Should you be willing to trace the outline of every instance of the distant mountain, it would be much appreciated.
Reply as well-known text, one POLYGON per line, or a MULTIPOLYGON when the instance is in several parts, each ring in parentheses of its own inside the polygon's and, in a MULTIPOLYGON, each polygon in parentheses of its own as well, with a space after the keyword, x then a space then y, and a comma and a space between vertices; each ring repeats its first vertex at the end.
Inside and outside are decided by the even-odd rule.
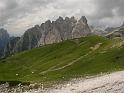
POLYGON ((7 44, 9 41, 9 35, 7 31, 8 30, 6 30, 2 28, 0 30, 0 57, 2 55, 4 48, 7 44))
POLYGON ((9 35, 7 31, 8 30, 6 30, 2 28, 1 30, 0 28, 0 48, 6 47, 5 46, 9 39, 9 35))
POLYGON ((103 28, 96 26, 98 27, 94 26, 90 26, 90 28, 92 32, 92 34, 101 36, 105 36, 108 32, 109 31, 105 31, 103 28))
POLYGON ((122 26, 114 28, 112 28, 110 33, 106 35, 106 37, 111 38, 120 37, 124 37, 124 23, 122 26))
POLYGON ((6 45, 4 49, 3 56, 9 56, 10 54, 14 54, 14 50, 13 52, 15 46, 16 46, 17 43, 20 39, 20 37, 11 37, 7 45, 6 45))
POLYGON ((109 33, 115 30, 117 28, 112 27, 108 27, 104 30, 109 33))
POLYGON ((27 30, 21 38, 20 38, 16 44, 16 46, 14 46, 14 50, 12 51, 17 52, 24 51, 25 50, 34 48, 38 46, 38 42, 39 42, 42 35, 40 30, 40 26, 37 25, 37 26, 31 28, 27 30))
POLYGON ((18 52, 31 49, 37 47, 47 44, 50 44, 60 42, 64 40, 70 39, 83 37, 88 35, 91 34, 91 31, 88 25, 87 20, 85 16, 83 16, 78 20, 76 20, 75 17, 70 17, 72 18, 67 17, 64 19, 61 17, 59 17, 56 21, 52 21, 52 22, 49 20, 44 23, 43 22, 40 26, 38 25, 37 25, 27 30, 24 34, 17 42, 13 47, 12 51, 17 52, 18 52))

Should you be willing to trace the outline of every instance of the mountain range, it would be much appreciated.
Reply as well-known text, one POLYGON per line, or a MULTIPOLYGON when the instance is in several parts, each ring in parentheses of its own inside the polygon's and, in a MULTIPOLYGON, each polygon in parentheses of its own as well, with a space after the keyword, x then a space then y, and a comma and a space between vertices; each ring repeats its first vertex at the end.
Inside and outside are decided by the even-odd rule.
POLYGON ((119 27, 113 28, 109 28, 112 29, 109 31, 111 32, 106 35, 106 36, 110 38, 119 37, 124 37, 124 23, 123 25, 119 27))
POLYGON ((48 20, 40 25, 36 25, 33 27, 26 30, 24 34, 20 37, 9 37, 9 35, 6 30, 2 29, 0 29, 0 51, 1 51, 0 55, 3 57, 5 57, 16 53, 19 52, 32 49, 33 48, 39 47, 47 44, 51 44, 61 42, 61 41, 71 39, 83 37, 94 34, 96 35, 105 36, 109 38, 120 37, 124 36, 124 23, 122 26, 118 27, 109 27, 104 30, 99 28, 100 27, 89 26, 87 20, 85 16, 82 16, 78 21, 74 16, 70 18, 68 17, 62 18, 64 17, 59 17, 57 20, 53 21, 48 20))
POLYGON ((75 17, 70 17, 72 18, 66 17, 65 19, 61 17, 59 17, 56 21, 52 21, 52 22, 49 20, 44 23, 43 23, 40 25, 35 25, 34 27, 30 28, 19 38, 18 37, 10 39, 9 43, 7 45, 4 49, 4 55, 7 55, 22 51, 27 50, 38 47, 43 45, 55 43, 60 42, 64 40, 70 39, 83 37, 88 35, 91 34, 91 31, 87 22, 87 20, 85 16, 83 16, 78 20, 77 21, 75 17))

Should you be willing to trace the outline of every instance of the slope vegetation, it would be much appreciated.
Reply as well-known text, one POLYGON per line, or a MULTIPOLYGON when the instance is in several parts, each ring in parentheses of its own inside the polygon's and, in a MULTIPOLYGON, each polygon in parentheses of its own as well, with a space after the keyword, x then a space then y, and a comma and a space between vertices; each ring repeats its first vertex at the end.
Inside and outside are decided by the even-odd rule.
POLYGON ((0 80, 6 81, 11 80, 24 81, 39 82, 50 81, 67 80, 73 78, 85 76, 89 75, 93 75, 101 73, 110 72, 124 69, 124 47, 122 42, 120 46, 121 39, 115 39, 111 40, 103 37, 95 36, 87 36, 89 37, 85 37, 77 39, 67 40, 60 43, 58 43, 47 45, 27 51, 21 52, 23 53, 18 53, 12 56, 5 59, 1 59, 0 62, 0 80))

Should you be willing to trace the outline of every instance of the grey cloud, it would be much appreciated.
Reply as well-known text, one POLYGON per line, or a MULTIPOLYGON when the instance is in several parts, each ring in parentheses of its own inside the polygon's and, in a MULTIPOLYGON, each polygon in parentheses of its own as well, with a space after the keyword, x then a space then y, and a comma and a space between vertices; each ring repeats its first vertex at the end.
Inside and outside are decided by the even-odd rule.
MULTIPOLYGON (((124 5, 124 0, 94 0, 93 4, 95 5, 95 11, 90 15, 86 15, 89 20, 91 24, 105 26, 103 27, 110 26, 119 26, 123 23, 124 19, 123 20, 124 12, 124 7, 123 3, 124 5)), ((83 15, 84 14, 83 10, 81 14, 83 15)), ((89 11, 90 13, 90 8, 89 11)))
POLYGON ((112 10, 116 8, 118 8, 120 12, 118 12, 119 14, 123 11, 120 10, 124 9, 123 3, 124 5, 124 0, 96 0, 97 10, 99 14, 100 19, 101 18, 104 17, 110 17, 114 16, 112 10))
POLYGON ((50 19, 54 20, 59 16, 64 16, 62 17, 69 16, 74 16, 79 17, 83 15, 84 16, 86 16, 89 21, 89 24, 101 25, 106 26, 106 25, 111 26, 118 26, 119 24, 121 25, 124 14, 124 0, 0 0, 0 25, 4 25, 10 32, 23 32, 29 27, 33 25, 38 24, 45 21, 45 20, 50 19), (26 26, 27 25, 29 26, 26 26))
POLYGON ((5 7, 0 9, 0 24, 4 24, 3 25, 8 23, 8 21, 13 19, 16 20, 17 19, 18 21, 18 18, 23 17, 28 14, 34 11, 32 10, 35 8, 41 7, 39 6, 46 7, 44 6, 51 2, 54 0, 50 0, 50 2, 47 0, 0 0, 0 3, 5 4, 5 7))

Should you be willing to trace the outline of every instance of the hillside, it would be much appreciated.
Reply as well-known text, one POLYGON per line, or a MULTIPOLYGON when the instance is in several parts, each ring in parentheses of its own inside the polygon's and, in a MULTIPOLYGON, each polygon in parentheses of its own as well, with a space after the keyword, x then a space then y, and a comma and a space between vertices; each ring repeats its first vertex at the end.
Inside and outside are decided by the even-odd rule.
POLYGON ((89 37, 85 37, 77 39, 67 40, 60 43, 56 43, 47 45, 37 48, 19 53, 5 59, 1 59, 0 62, 0 80, 3 81, 14 80, 20 81, 43 82, 48 81, 67 80, 73 78, 85 76, 98 74, 102 72, 111 72, 124 69, 124 52, 123 39, 115 39, 111 40, 103 37, 95 36, 87 36, 89 37))

